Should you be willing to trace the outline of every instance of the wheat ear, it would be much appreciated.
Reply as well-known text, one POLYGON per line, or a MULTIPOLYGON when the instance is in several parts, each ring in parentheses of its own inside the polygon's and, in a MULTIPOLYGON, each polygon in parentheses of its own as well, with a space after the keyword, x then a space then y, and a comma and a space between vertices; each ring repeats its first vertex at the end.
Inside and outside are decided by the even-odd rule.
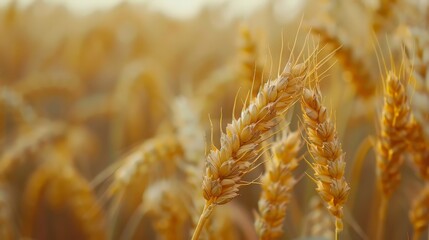
POLYGON ((240 31, 239 60, 240 63, 239 68, 239 72, 242 80, 244 84, 251 87, 252 91, 252 95, 254 98, 257 94, 263 82, 262 70, 258 62, 256 44, 254 41, 248 28, 242 27, 240 31))
POLYGON ((0 179, 5 181, 9 181, 14 175, 20 167, 33 159, 30 155, 35 153, 37 149, 46 144, 55 141, 65 133, 65 127, 63 124, 50 122, 39 124, 36 128, 28 132, 21 133, 14 144, 3 153, 0 157, 0 179))
POLYGON ((319 35, 321 43, 330 45, 332 48, 336 49, 335 54, 346 71, 350 72, 350 81, 356 92, 360 97, 368 98, 374 95, 376 88, 373 76, 366 63, 362 59, 358 57, 353 47, 348 44, 344 43, 335 32, 334 29, 327 27, 316 26, 312 28, 312 32, 319 35))
POLYGON ((312 237, 323 237, 327 239, 334 239, 334 230, 333 232, 334 227, 332 217, 326 209, 323 203, 319 196, 315 196, 311 198, 309 206, 310 208, 308 213, 306 216, 306 223, 305 236, 312 237))
POLYGON ((414 232, 413 240, 419 240, 422 233, 428 227, 429 223, 429 185, 427 182, 426 185, 421 191, 413 203, 409 214, 413 226, 414 232))
POLYGON ((262 193, 258 203, 259 213, 256 218, 255 227, 260 239, 266 240, 280 238, 283 233, 283 224, 286 213, 286 207, 291 197, 293 186, 295 185, 296 181, 292 173, 297 167, 299 158, 297 156, 301 146, 300 131, 290 133, 284 132, 281 140, 273 144, 272 151, 273 159, 267 162, 267 167, 261 180, 262 188, 262 193))
POLYGON ((307 75, 307 67, 304 63, 298 64, 293 64, 289 62, 284 69, 281 75, 275 80, 266 82, 257 95, 246 108, 242 110, 241 115, 238 119, 234 119, 226 128, 226 133, 222 133, 221 138, 221 148, 219 149, 213 146, 206 159, 206 169, 203 182, 203 195, 206 200, 205 206, 201 215, 192 239, 197 240, 205 222, 209 217, 215 206, 227 203, 237 196, 242 176, 248 172, 252 163, 258 157, 258 147, 263 140, 263 136, 270 129, 277 125, 278 121, 277 117, 282 114, 298 100, 302 93, 302 89, 305 83, 307 75))
POLYGON ((385 81, 384 102, 380 125, 380 133, 377 142, 377 155, 376 159, 377 163, 377 180, 382 194, 381 203, 379 210, 379 222, 380 226, 378 228, 377 239, 381 239, 383 234, 384 225, 388 202, 392 194, 398 187, 401 178, 400 169, 403 164, 404 158, 404 153, 407 148, 407 143, 406 138, 409 134, 410 114, 410 109, 408 103, 404 85, 393 72, 389 72, 385 81))
POLYGON ((301 104, 302 108, 304 122, 306 126, 306 130, 308 137, 308 149, 314 160, 312 167, 315 172, 315 180, 317 185, 316 189, 323 200, 327 205, 330 212, 336 219, 335 225, 337 234, 343 229, 342 216, 343 218, 343 209, 349 193, 350 188, 344 177, 346 164, 340 142, 339 141, 334 124, 330 118, 326 108, 322 104, 321 95, 319 89, 311 90, 306 88, 304 91, 301 104))
MULTIPOLYGON (((181 144, 174 136, 167 135, 165 136, 159 136, 145 141, 123 159, 123 165, 114 173, 114 178, 109 190, 110 194, 115 195, 137 181, 140 177, 144 177, 147 180, 156 175, 155 173, 149 173, 154 169, 154 165, 160 164, 161 161, 165 161, 164 166, 168 166, 168 168, 164 168, 160 175, 171 174, 175 171, 176 167, 175 159, 183 157, 183 152, 181 144)), ((141 183, 141 187, 145 185, 145 183, 141 183)))
POLYGON ((187 195, 183 193, 185 189, 183 185, 173 180, 163 180, 165 181, 160 181, 153 184, 149 187, 143 196, 142 207, 143 212, 146 212, 153 218, 154 226, 158 234, 164 239, 168 240, 183 239, 183 227, 188 217, 187 210, 189 208, 188 204, 190 199, 187 199, 187 195))

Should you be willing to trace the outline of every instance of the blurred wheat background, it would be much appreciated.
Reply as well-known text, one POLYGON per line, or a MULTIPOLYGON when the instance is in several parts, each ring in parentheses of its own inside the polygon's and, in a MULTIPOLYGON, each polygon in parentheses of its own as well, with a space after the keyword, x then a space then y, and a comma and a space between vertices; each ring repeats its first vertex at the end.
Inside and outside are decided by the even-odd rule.
POLYGON ((96 1, 13 1, 0 1, 0 239, 303 239, 429 239, 429 2, 425 0, 196 0, 96 1))

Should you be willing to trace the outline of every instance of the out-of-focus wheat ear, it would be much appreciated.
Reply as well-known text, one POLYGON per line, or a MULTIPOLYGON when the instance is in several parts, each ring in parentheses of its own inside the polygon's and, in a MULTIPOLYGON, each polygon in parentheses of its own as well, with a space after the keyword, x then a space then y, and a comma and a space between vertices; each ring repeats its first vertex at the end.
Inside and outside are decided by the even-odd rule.
POLYGON ((412 97, 411 106, 413 110, 413 114, 416 119, 421 125, 423 131, 426 138, 429 138, 429 110, 427 107, 429 103, 429 60, 428 56, 429 42, 429 34, 426 28, 409 28, 408 33, 409 37, 405 39, 406 44, 409 61, 409 69, 412 75, 414 82, 414 88, 411 88, 412 92, 412 97))
POLYGON ((167 88, 164 84, 160 72, 156 66, 150 62, 140 61, 136 61, 127 65, 120 74, 120 78, 114 92, 112 104, 116 114, 112 122, 111 135, 114 156, 117 156, 119 152, 123 150, 123 148, 136 143, 141 140, 153 135, 162 120, 168 111, 167 105, 169 93, 167 88), (143 108, 146 112, 145 117, 141 117, 143 108), (151 125, 151 128, 146 127, 151 125), (146 109, 148 105, 150 108, 146 109))
POLYGON ((220 149, 213 146, 206 158, 206 169, 203 182, 203 195, 206 200, 205 206, 193 236, 193 240, 198 239, 201 231, 205 223, 216 205, 220 205, 228 203, 238 195, 239 188, 242 184, 242 176, 246 174, 251 168, 252 164, 259 155, 259 147, 268 131, 277 125, 279 121, 278 117, 285 113, 300 97, 307 78, 308 66, 308 59, 303 63, 297 64, 287 63, 282 73, 274 80, 266 82, 257 95, 242 111, 238 119, 233 119, 232 123, 228 124, 226 128, 226 132, 221 134, 221 145, 220 149))
POLYGON ((410 115, 410 109, 404 84, 394 72, 389 72, 384 82, 384 102, 380 122, 380 131, 378 135, 376 151, 377 155, 376 160, 377 164, 376 172, 377 180, 381 193, 381 204, 379 210, 379 222, 380 226, 378 228, 377 239, 382 239, 386 212, 389 199, 400 183, 401 175, 400 170, 404 161, 404 153, 408 147, 407 138, 409 135, 410 115))
POLYGON ((23 237, 28 238, 33 238, 35 233, 35 224, 37 217, 38 210, 41 205, 45 191, 53 178, 53 172, 48 170, 45 166, 40 166, 32 173, 24 190, 23 196, 22 207, 23 211, 22 232, 23 237))
POLYGON ((331 46, 335 51, 334 53, 336 57, 340 62, 346 71, 350 73, 350 82, 355 90, 356 94, 366 99, 372 97, 375 93, 376 89, 376 85, 375 78, 364 60, 358 56, 354 48, 348 43, 343 41, 333 28, 333 26, 320 26, 316 26, 312 27, 312 32, 320 37, 321 44, 326 44, 331 46))
MULTIPOLYGON (((2 86, 0 89, 0 106, 1 112, 0 110, 1 123, 7 117, 6 113, 11 114, 16 122, 17 126, 21 124, 29 125, 34 123, 37 119, 37 115, 33 108, 29 105, 26 102, 23 98, 21 94, 14 90, 14 89, 2 86)), ((2 126, 6 126, 3 123, 2 126)))
POLYGON ((420 123, 412 116, 408 131, 409 135, 407 138, 408 140, 408 147, 411 154, 411 158, 421 178, 425 180, 425 181, 429 181, 429 144, 428 140, 424 137, 424 132, 420 123))
POLYGON ((394 16, 395 12, 395 8, 398 2, 398 0, 380 0, 379 3, 378 9, 375 10, 373 17, 373 23, 372 21, 373 30, 377 33, 381 31, 384 28, 388 27, 393 22, 395 22, 394 16))
POLYGON ((322 237, 326 239, 334 239, 334 220, 327 210, 323 202, 317 195, 311 198, 309 206, 309 210, 306 216, 305 221, 305 226, 304 233, 306 237, 322 237))
POLYGON ((252 90, 252 97, 256 96, 260 88, 263 83, 263 71, 259 63, 258 58, 257 47, 249 29, 244 26, 240 30, 239 55, 238 54, 239 64, 239 74, 242 81, 248 88, 252 90))
POLYGON ((16 83, 13 87, 28 101, 39 101, 43 99, 47 98, 51 96, 57 96, 64 97, 68 98, 72 100, 78 98, 82 93, 84 89, 82 83, 77 77, 72 74, 62 74, 44 73, 36 72, 38 73, 31 74, 25 79, 16 83))
POLYGON ((11 240, 18 239, 18 235, 17 230, 15 225, 14 227, 14 222, 12 208, 13 210, 12 201, 11 203, 12 200, 8 189, 6 184, 2 183, 0 183, 0 239, 9 240, 11 240))
POLYGON ((177 180, 165 180, 151 184, 143 196, 142 203, 142 210, 152 217, 155 230, 156 230, 158 235, 163 239, 169 240, 182 239, 184 238, 184 234, 183 229, 185 222, 188 218, 188 211, 190 199, 187 199, 186 194, 183 194, 184 190, 183 186, 177 180))
POLYGON ((326 204, 330 212, 336 219, 336 239, 338 234, 343 228, 342 220, 343 216, 343 206, 345 205, 350 189, 348 184, 345 179, 345 155, 342 150, 341 145, 336 132, 335 125, 332 121, 326 108, 322 104, 322 97, 320 92, 316 86, 315 90, 305 88, 302 98, 301 105, 303 114, 303 118, 308 139, 307 143, 308 149, 314 161, 311 165, 315 172, 315 180, 317 185, 316 189, 323 200, 326 204))
POLYGON ((190 214, 191 220, 193 227, 197 225, 199 214, 204 205, 204 199, 201 193, 201 182, 203 178, 204 169, 205 151, 206 147, 204 138, 205 132, 201 122, 201 114, 203 105, 198 103, 196 98, 181 96, 173 101, 172 109, 173 115, 173 122, 178 140, 183 148, 184 156, 183 160, 178 163, 180 167, 185 174, 191 200, 193 207, 190 214))
POLYGON ((413 203, 409 214, 411 222, 413 226, 414 232, 413 238, 414 240, 418 240, 421 238, 421 234, 428 228, 429 222, 429 185, 427 182, 425 186, 423 189, 422 189, 413 203))
POLYGON ((284 131, 281 139, 273 144, 271 149, 272 159, 267 162, 265 172, 261 179, 262 193, 258 202, 258 207, 259 213, 256 218, 255 227, 260 239, 267 240, 272 239, 276 239, 282 236, 283 232, 283 224, 286 213, 287 205, 291 197, 292 190, 296 182, 296 180, 293 175, 293 171, 297 168, 300 157, 297 156, 301 146, 301 135, 299 131, 291 133, 284 131))
POLYGON ((29 131, 25 131, 18 136, 14 143, 12 143, 10 147, 4 151, 0 157, 0 179, 3 181, 8 181, 12 178, 19 168, 25 165, 27 161, 31 161, 35 158, 31 156, 41 147, 49 143, 57 141, 65 132, 65 127, 62 123, 48 122, 43 123, 37 124, 34 128, 29 131))
POLYGON ((58 182, 52 187, 57 187, 60 189, 53 189, 59 194, 60 198, 57 204, 69 209, 72 214, 72 216, 77 222, 84 236, 88 239, 100 240, 107 239, 105 221, 104 213, 102 209, 90 187, 88 182, 77 173, 70 165, 64 164, 58 169, 52 169, 56 175, 52 180, 58 182), (61 202, 62 199, 65 202, 61 202))
POLYGON ((204 166, 205 148, 206 150, 204 135, 205 137, 205 130, 201 122, 202 105, 197 103, 196 99, 183 96, 176 98, 173 102, 172 110, 174 118, 173 117, 173 122, 178 140, 182 146, 184 158, 184 162, 179 163, 183 169, 187 176, 187 180, 191 184, 193 188, 198 188, 199 193, 203 174, 204 166))
POLYGON ((146 178, 145 182, 140 183, 142 188, 145 188, 147 181, 155 176, 161 177, 171 175, 176 171, 177 165, 177 160, 183 158, 183 150, 181 144, 175 136, 171 135, 161 135, 145 141, 139 146, 128 154, 126 156, 122 161, 123 163, 114 174, 113 182, 111 184, 108 191, 111 195, 116 195, 142 177, 146 178), (158 168, 162 165, 163 169, 158 168))

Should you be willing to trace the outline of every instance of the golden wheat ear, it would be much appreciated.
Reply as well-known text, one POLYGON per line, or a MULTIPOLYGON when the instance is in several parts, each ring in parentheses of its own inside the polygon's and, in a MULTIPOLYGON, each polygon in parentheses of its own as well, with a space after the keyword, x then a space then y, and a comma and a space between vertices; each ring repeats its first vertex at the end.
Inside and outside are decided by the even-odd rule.
POLYGON ((297 168, 299 159, 298 154, 301 147, 301 135, 299 131, 293 132, 284 131, 281 139, 273 144, 271 151, 273 159, 267 161, 265 172, 261 179, 262 193, 258 202, 258 207, 259 213, 256 218, 255 227, 260 239, 268 240, 271 239, 277 239, 283 235, 283 223, 285 218, 287 205, 291 197, 292 190, 297 180, 293 177, 293 171, 297 168))
POLYGON ((335 227, 337 235, 343 228, 342 217, 343 219, 343 208, 346 202, 350 189, 348 184, 345 179, 345 155, 341 147, 341 144, 337 136, 335 125, 332 121, 326 108, 322 104, 321 92, 317 88, 314 91, 305 87, 301 102, 302 112, 308 139, 307 143, 308 149, 314 161, 311 165, 315 173, 315 180, 317 185, 316 189, 323 200, 326 204, 330 212, 336 219, 335 227))
POLYGON ((239 188, 242 184, 242 176, 246 174, 251 168, 252 164, 258 156, 259 147, 264 138, 265 134, 279 123, 278 117, 283 115, 300 97, 307 78, 308 67, 307 62, 296 64, 288 63, 278 78, 267 82, 261 89, 255 98, 242 110, 239 118, 232 121, 226 128, 226 133, 222 133, 221 138, 221 148, 218 149, 214 147, 207 156, 206 165, 206 169, 203 182, 203 195, 206 200, 205 206, 193 236, 194 240, 198 238, 205 223, 216 205, 221 205, 229 202, 238 195, 239 188))
POLYGON ((408 146, 407 138, 410 134, 411 114, 406 91, 405 82, 400 79, 394 71, 389 71, 384 81, 384 102, 380 122, 380 130, 376 145, 376 170, 377 182, 381 192, 381 204, 379 210, 379 225, 377 235, 377 239, 382 239, 386 212, 388 208, 388 202, 392 195, 398 188, 401 178, 401 173, 400 171, 404 161, 404 155, 407 150, 408 146))

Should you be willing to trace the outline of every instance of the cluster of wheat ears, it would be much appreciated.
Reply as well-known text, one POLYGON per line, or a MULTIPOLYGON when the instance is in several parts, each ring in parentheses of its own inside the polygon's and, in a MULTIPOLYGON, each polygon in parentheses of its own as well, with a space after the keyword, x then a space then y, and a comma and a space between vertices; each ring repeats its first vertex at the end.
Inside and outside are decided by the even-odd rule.
POLYGON ((69 12, 66 7, 37 1, 24 7, 13 1, 0 9, 0 239, 249 239, 428 239, 429 219, 429 4, 424 1, 403 0, 358 1, 295 1, 295 5, 272 0, 246 11, 237 11, 233 2, 208 4, 192 17, 178 18, 143 5, 121 4, 113 8, 84 15, 69 12))

